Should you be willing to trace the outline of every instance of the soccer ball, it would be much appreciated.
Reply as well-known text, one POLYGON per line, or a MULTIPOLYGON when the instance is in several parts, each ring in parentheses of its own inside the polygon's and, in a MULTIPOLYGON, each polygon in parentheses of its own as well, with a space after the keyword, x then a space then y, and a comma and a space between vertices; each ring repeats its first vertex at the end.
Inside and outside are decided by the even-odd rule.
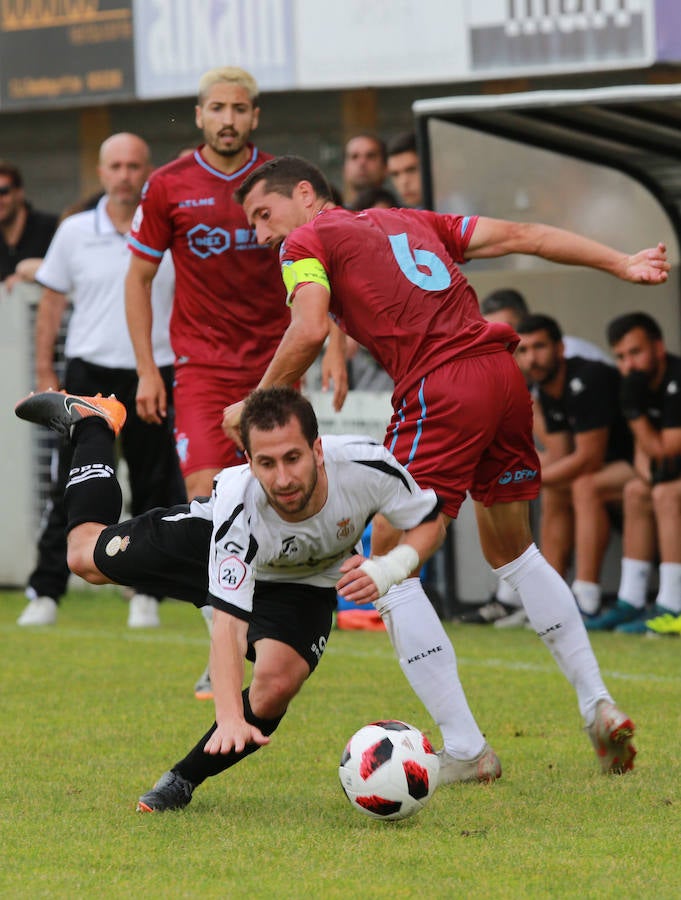
POLYGON ((342 755, 339 770, 341 784, 352 806, 371 817, 387 820, 398 820, 414 815, 426 805, 436 788, 439 769, 439 760, 428 738, 417 728, 398 720, 386 720, 372 723, 363 727, 350 738, 342 755))

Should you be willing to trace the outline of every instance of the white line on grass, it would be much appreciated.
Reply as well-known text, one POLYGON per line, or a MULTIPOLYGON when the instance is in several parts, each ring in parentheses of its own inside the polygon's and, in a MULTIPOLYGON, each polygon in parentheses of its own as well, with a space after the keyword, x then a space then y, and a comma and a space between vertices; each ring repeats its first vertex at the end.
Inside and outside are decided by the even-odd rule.
MULTIPOLYGON (((174 632, 150 630, 109 631, 96 629, 71 628, 59 626, 57 634, 61 636, 80 638, 91 640, 106 640, 145 644, 160 644, 208 647, 208 636, 196 637, 174 632)), ((458 665, 465 667, 514 671, 528 671, 545 674, 558 674, 558 669, 550 661, 544 664, 495 658, 479 659, 470 658, 457 654, 458 665)), ((396 661, 389 643, 360 650, 330 642, 324 653, 331 655, 346 656, 350 658, 371 658, 396 661)), ((602 669, 603 677, 626 681, 681 685, 681 676, 660 675, 652 672, 634 673, 602 669)), ((8 624, 0 627, 0 632, 16 634, 17 630, 16 626, 8 624)), ((47 629, 35 629, 36 632, 47 633, 47 629)))

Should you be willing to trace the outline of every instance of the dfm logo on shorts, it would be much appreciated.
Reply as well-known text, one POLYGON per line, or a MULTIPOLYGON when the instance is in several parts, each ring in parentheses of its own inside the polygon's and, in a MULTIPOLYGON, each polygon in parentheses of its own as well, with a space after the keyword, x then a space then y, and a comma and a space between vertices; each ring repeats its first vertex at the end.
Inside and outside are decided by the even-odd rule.
POLYGON ((230 233, 222 228, 216 227, 210 228, 202 223, 192 228, 187 234, 188 245, 192 252, 204 260, 212 255, 218 255, 222 253, 230 247, 231 240, 230 233))
POLYGON ((537 470, 527 469, 518 469, 514 471, 506 471, 498 480, 498 484, 502 485, 506 485, 513 482, 514 483, 530 481, 536 478, 537 474, 537 470))

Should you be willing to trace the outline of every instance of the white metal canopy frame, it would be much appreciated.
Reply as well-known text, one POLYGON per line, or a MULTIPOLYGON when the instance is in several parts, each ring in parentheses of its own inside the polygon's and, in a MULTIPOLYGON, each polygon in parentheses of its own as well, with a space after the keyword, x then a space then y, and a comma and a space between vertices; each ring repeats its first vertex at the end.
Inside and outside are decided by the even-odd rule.
POLYGON ((413 105, 423 169, 425 205, 432 208, 433 196, 429 119, 437 119, 619 170, 635 179, 654 195, 669 217, 681 246, 681 85, 650 86, 633 85, 588 89, 540 91, 484 96, 460 96, 418 100, 413 105))

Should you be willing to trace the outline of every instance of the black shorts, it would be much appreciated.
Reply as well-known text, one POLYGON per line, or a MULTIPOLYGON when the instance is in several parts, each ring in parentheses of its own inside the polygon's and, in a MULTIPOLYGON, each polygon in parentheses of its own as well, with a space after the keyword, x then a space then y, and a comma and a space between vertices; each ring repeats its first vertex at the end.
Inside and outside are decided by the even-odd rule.
POLYGON ((134 587, 138 592, 173 597, 201 607, 208 603, 208 561, 212 530, 212 521, 192 516, 187 504, 173 507, 153 509, 134 518, 105 528, 98 539, 94 551, 94 561, 99 571, 116 584, 134 587))
MULTIPOLYGON (((325 649, 331 628, 333 612, 336 607, 337 597, 335 590, 306 584, 283 582, 256 581, 253 602, 253 610, 249 618, 247 659, 255 661, 254 642, 264 638, 274 639, 290 646, 309 664, 310 670, 314 671, 325 649)), ((236 608, 215 604, 217 608, 237 613, 236 608)))
MULTIPOLYGON (((189 602, 200 608, 211 602, 208 592, 208 563, 213 521, 191 516, 188 505, 179 505, 168 509, 158 508, 126 521, 105 528, 98 538, 94 552, 94 560, 99 571, 116 584, 127 585, 156 596, 160 590, 166 596, 189 602)), ((292 647, 307 661, 312 672, 320 659, 328 639, 337 598, 335 590, 299 583, 256 581, 253 614, 243 616, 249 620, 249 660, 254 660, 253 643, 262 638, 276 639, 292 647)), ((236 608, 221 607, 238 615, 236 608)))

